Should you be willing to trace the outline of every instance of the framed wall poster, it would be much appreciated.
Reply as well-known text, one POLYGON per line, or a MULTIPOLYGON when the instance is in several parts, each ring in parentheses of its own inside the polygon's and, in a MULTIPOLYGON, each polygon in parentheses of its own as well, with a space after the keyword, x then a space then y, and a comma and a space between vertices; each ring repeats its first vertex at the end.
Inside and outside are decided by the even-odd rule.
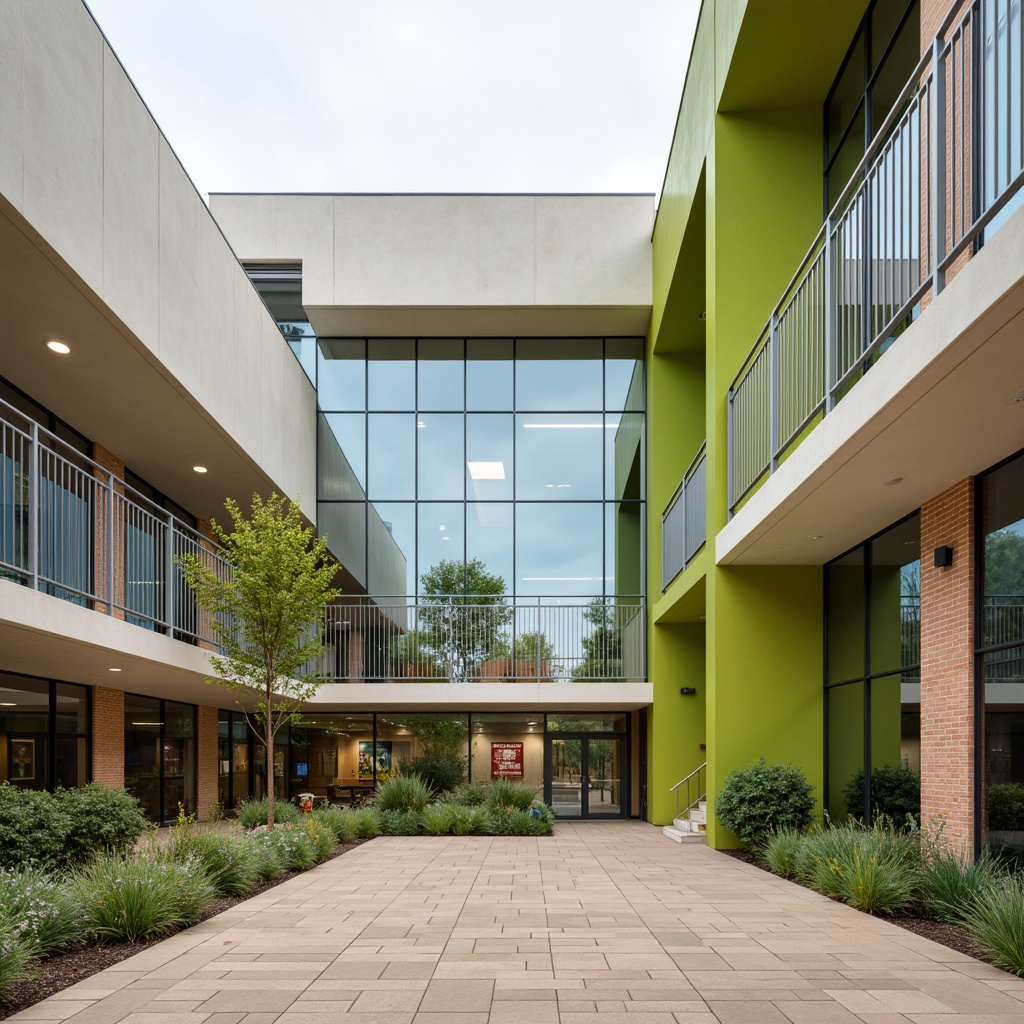
MULTIPOLYGON (((368 779, 373 777, 374 763, 374 745, 373 741, 360 740, 358 744, 358 753, 359 775, 360 779, 368 779)), ((392 741, 377 741, 376 746, 376 766, 378 773, 390 772, 392 765, 392 741)))
POLYGON ((491 749, 492 766, 491 771, 492 778, 523 778, 523 742, 491 742, 491 749))
POLYGON ((9 776, 12 781, 33 781, 36 776, 35 749, 35 739, 29 739, 9 738, 9 759, 10 769, 9 776))

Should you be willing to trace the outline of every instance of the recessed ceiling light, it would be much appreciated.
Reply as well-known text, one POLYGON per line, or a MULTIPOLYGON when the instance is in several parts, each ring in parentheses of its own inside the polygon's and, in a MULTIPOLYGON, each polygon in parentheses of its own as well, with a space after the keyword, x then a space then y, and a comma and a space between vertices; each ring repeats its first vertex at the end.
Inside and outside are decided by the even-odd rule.
POLYGON ((439 531, 442 532, 446 530, 446 526, 442 524, 442 525, 439 526, 439 531))
POLYGON ((108 669, 109 672, 113 672, 117 673, 122 671, 122 669, 118 667, 112 667, 108 669))
POLYGON ((905 478, 901 476, 898 476, 884 481, 884 486, 895 486, 901 484, 905 478))
POLYGON ((193 471, 200 474, 204 474, 208 472, 207 467, 201 465, 197 465, 193 467, 193 471))
POLYGON ((0 702, 0 706, 9 707, 17 706, 16 702, 0 702))
POLYGON ((66 344, 62 342, 54 340, 47 342, 47 347, 55 353, 64 355, 70 353, 70 347, 66 344))
POLYGON ((1013 405, 1024 404, 1024 388, 1021 388, 1010 395, 1007 399, 1007 404, 1013 405))
POLYGON ((478 480, 505 480, 505 475, 504 464, 500 461, 469 461, 467 464, 471 479, 478 480))
POLYGON ((818 541, 824 538, 824 535, 812 535, 809 539, 813 541, 818 541))

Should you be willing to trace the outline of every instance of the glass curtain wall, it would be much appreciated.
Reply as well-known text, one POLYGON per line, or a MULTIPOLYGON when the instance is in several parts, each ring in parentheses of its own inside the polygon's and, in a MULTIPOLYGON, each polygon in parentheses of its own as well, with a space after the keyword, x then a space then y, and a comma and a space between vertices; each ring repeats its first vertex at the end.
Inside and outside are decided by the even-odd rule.
POLYGON ((133 694, 125 694, 125 789, 138 799, 146 816, 156 823, 174 822, 181 810, 190 815, 196 812, 196 706, 133 694))
POLYGON ((59 786, 69 788, 85 785, 90 780, 90 701, 88 687, 0 672, 0 781, 19 788, 52 790, 59 786))
POLYGON ((979 725, 984 737, 983 776, 986 836, 990 846, 1024 848, 1024 455, 1020 455, 979 479, 980 533, 980 578, 977 582, 978 606, 976 679, 980 680, 982 721, 979 725))
MULTIPOLYGON (((506 595, 594 597, 642 592, 644 387, 641 339, 319 339, 317 381, 320 412, 318 473, 320 525, 353 555, 345 563, 372 595, 420 594, 438 579, 441 565, 479 563, 481 571, 500 579, 506 595)), ((472 591, 474 576, 461 578, 460 582, 472 591)))
POLYGON ((832 818, 843 819, 848 815, 868 821, 881 812, 902 821, 907 812, 919 813, 919 803, 894 795, 919 786, 920 762, 920 518, 916 513, 825 566, 826 690, 826 806, 832 818))

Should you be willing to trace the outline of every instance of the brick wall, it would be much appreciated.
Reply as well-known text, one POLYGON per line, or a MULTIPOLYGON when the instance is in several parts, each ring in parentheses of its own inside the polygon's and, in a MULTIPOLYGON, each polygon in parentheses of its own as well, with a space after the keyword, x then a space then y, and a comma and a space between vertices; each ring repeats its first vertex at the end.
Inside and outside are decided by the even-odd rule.
POLYGON ((92 779, 113 786, 124 788, 124 735, 125 729, 124 706, 124 695, 122 691, 95 686, 92 691, 93 700, 92 779))
POLYGON ((197 744, 197 820, 207 820, 211 803, 218 799, 218 709, 214 707, 198 706, 197 744))
MULTIPOLYGON (((124 603, 124 583, 123 560, 124 544, 123 527, 115 513, 111 580, 107 580, 108 563, 107 559, 108 507, 106 491, 101 491, 98 497, 94 526, 96 555, 94 569, 96 584, 96 594, 105 600, 94 602, 94 610, 106 612, 107 608, 105 599, 109 597, 115 605, 124 603)), ((106 471, 94 470, 95 477, 105 485, 109 482, 108 473, 123 480, 125 469, 124 462, 104 447, 94 442, 92 456, 94 461, 106 471)), ((124 495, 124 485, 119 482, 113 484, 116 494, 124 495)), ((114 607, 112 613, 114 617, 124 619, 124 613, 121 608, 114 607)))
POLYGON ((966 479, 921 507, 921 734, 922 820, 926 825, 933 819, 946 821, 945 834, 955 847, 972 853, 974 840, 974 622, 973 479, 966 479), (943 546, 953 547, 953 565, 943 568, 933 567, 933 549, 943 546))

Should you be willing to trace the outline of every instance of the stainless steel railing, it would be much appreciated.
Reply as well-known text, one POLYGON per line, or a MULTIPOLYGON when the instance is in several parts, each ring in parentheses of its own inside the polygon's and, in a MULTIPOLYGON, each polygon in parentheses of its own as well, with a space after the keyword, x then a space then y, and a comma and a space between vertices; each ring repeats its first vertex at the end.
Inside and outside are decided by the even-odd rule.
POLYGON ((675 794, 676 802, 675 818, 679 818, 684 813, 698 806, 701 800, 706 798, 706 782, 703 777, 706 771, 707 765, 706 761, 670 788, 669 792, 675 794), (680 795, 685 785, 685 803, 681 803, 680 795))
POLYGON ((508 597, 443 595, 431 597, 377 596, 332 604, 328 606, 324 634, 327 648, 315 668, 325 678, 347 682, 508 682, 645 681, 644 601, 641 597, 581 598, 508 597))
POLYGON ((231 573, 227 563, 198 531, 147 499, 119 477, 82 454, 5 402, 0 401, 0 577, 99 611, 123 616, 127 622, 191 642, 215 642, 211 618, 199 610, 174 558, 189 551, 204 559, 221 576, 231 573))
POLYGON ((662 590, 664 591, 706 543, 706 499, 707 495, 706 458, 706 442, 703 442, 662 515, 662 590))
POLYGON ((730 516, 764 477, 775 471, 786 451, 860 379, 915 315, 928 291, 935 297, 944 287, 947 273, 970 254, 971 245, 999 216, 1024 183, 1024 77, 1021 73, 1024 33, 1019 0, 963 0, 956 4, 901 93, 735 376, 728 394, 729 450, 728 499, 730 516))

